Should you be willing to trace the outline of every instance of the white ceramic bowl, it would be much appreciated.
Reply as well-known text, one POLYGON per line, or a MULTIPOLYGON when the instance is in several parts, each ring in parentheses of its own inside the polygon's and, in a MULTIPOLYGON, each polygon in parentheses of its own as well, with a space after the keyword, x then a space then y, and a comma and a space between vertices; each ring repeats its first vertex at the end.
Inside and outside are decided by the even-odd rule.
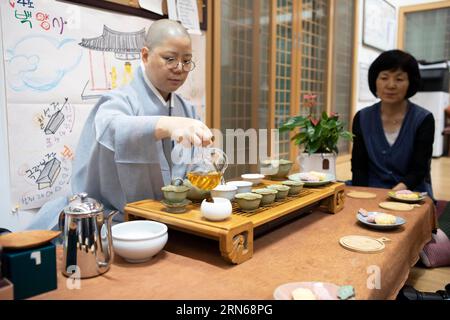
POLYGON ((241 177, 244 181, 248 181, 253 183, 253 185, 257 185, 261 183, 263 178, 266 177, 262 174, 242 174, 241 177))
POLYGON ((112 235, 114 252, 122 257, 127 261, 131 263, 140 263, 148 260, 162 250, 168 239, 168 229, 166 225, 158 222, 141 220, 139 221, 134 221, 121 223, 113 226, 112 229, 112 235))
POLYGON ((230 181, 225 184, 227 185, 232 185, 237 187, 237 194, 242 193, 251 192, 252 186, 253 185, 252 182, 246 181, 230 181))
POLYGON ((201 210, 202 216, 209 220, 216 221, 220 221, 225 219, 232 215, 232 206, 230 200, 223 198, 217 197, 213 197, 213 202, 207 202, 205 198, 201 205, 201 210))
POLYGON ((225 198, 229 200, 232 200, 237 192, 238 188, 237 186, 231 185, 218 185, 217 187, 212 190, 211 191, 211 195, 213 198, 216 197, 225 198))

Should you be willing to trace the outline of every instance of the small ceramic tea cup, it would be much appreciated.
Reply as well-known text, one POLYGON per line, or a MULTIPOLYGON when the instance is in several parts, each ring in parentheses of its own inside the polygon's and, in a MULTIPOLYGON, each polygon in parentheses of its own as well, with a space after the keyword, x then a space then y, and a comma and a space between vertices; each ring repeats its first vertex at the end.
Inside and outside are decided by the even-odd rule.
POLYGON ((297 181, 287 180, 282 182, 282 185, 286 185, 286 186, 290 187, 288 195, 295 195, 299 194, 302 189, 304 185, 304 183, 300 181, 297 181))
POLYGON ((285 185, 275 184, 271 185, 270 185, 266 188, 277 190, 278 192, 276 196, 276 200, 281 200, 287 197, 290 187, 285 185))
POLYGON ((263 206, 265 206, 271 204, 275 201, 276 196, 278 192, 278 191, 274 189, 265 188, 261 188, 259 189, 255 189, 251 192, 256 193, 262 195, 261 204, 263 206))
POLYGON ((246 193, 242 193, 236 194, 235 198, 237 203, 239 207, 242 211, 251 211, 256 209, 260 206, 261 202, 261 200, 263 196, 259 194, 248 192, 246 193))
POLYGON ((181 202, 186 199, 188 192, 190 188, 184 185, 174 186, 176 185, 167 185, 161 188, 163 192, 164 197, 166 201, 170 202, 175 203, 181 202))
POLYGON ((285 179, 293 165, 293 162, 289 160, 283 159, 279 159, 281 160, 266 160, 261 163, 261 173, 266 175, 273 179, 285 179))
POLYGON ((237 186, 233 185, 218 185, 217 187, 212 190, 211 191, 211 195, 212 197, 216 197, 225 198, 229 200, 233 200, 235 195, 236 195, 238 188, 237 186))
POLYGON ((263 178, 264 178, 264 175, 262 174, 252 173, 254 174, 242 174, 241 177, 244 181, 247 181, 252 182, 253 186, 255 186, 261 183, 263 178))
POLYGON ((237 187, 237 194, 244 193, 250 193, 251 191, 252 183, 248 181, 230 181, 225 184, 235 186, 237 187))

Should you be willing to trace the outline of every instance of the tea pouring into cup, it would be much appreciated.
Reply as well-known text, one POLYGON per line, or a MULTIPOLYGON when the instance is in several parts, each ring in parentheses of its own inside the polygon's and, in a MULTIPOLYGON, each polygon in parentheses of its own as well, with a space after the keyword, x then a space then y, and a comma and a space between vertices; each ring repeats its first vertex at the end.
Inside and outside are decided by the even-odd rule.
POLYGON ((194 152, 194 156, 191 163, 188 166, 187 173, 187 177, 191 184, 196 187, 203 190, 211 190, 221 183, 223 183, 223 176, 228 164, 228 160, 226 154, 221 150, 217 148, 199 148, 194 152))

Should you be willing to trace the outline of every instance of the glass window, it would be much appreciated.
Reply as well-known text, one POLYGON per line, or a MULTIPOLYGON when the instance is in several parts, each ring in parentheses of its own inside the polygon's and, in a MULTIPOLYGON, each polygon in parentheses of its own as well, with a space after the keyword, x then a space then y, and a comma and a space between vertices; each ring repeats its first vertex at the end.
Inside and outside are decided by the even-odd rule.
POLYGON ((406 13, 404 46, 406 51, 410 52, 417 60, 436 61, 446 60, 450 59, 450 8, 442 8, 444 9, 439 9, 416 12, 406 13))

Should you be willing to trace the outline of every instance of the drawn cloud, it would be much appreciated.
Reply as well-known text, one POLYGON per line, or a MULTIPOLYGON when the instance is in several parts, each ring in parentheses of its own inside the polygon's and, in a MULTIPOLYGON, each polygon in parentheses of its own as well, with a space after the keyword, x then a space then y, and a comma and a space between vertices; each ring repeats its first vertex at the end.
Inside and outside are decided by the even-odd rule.
POLYGON ((56 87, 68 72, 72 70, 81 62, 82 52, 76 39, 65 39, 61 40, 43 35, 30 35, 19 40, 14 47, 6 51, 7 77, 9 86, 16 91, 34 90, 37 91, 48 91, 56 87))

